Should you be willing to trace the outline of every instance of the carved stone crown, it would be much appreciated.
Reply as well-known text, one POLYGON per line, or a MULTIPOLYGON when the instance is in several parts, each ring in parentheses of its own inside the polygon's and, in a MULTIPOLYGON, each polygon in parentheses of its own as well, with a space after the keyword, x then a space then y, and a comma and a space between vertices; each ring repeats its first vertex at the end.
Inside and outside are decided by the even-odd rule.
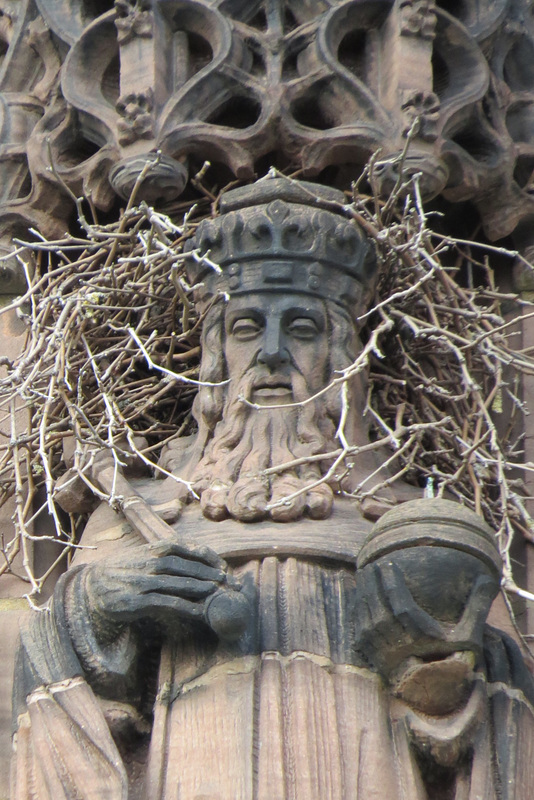
POLYGON ((221 200, 221 214, 217 219, 203 221, 186 249, 195 251, 195 256, 188 260, 188 279, 197 286, 196 299, 202 306, 219 293, 236 295, 253 292, 298 292, 334 301, 356 315, 371 287, 376 269, 376 260, 374 251, 354 222, 343 216, 344 195, 339 191, 319 185, 280 178, 265 178, 252 185, 229 191, 221 200))

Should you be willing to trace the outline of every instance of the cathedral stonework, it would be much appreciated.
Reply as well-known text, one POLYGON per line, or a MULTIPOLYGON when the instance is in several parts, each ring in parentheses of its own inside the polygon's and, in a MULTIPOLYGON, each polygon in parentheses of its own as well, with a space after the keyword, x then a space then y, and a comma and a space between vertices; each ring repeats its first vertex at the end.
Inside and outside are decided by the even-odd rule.
MULTIPOLYGON (((409 221, 428 206, 446 231, 461 230, 461 215, 473 214, 480 245, 503 240, 519 261, 505 281, 528 293, 534 285, 526 261, 532 254, 534 142, 534 27, 528 0, 446 3, 421 0, 116 0, 115 4, 84 0, 1 0, 0 35, 4 52, 0 83, 0 234, 2 291, 10 296, 25 292, 19 240, 69 237, 84 259, 104 230, 83 215, 115 220, 139 204, 138 240, 147 245, 143 219, 180 233, 176 249, 162 232, 158 246, 168 259, 168 284, 201 331, 194 400, 178 432, 164 440, 154 463, 136 449, 130 460, 111 436, 64 459, 64 473, 49 491, 51 515, 83 515, 83 529, 56 573, 47 604, 35 603, 22 626, 14 670, 11 800, 530 800, 534 793, 534 681, 519 638, 497 628, 491 615, 502 584, 511 586, 507 551, 487 509, 509 485, 498 479, 467 508, 452 479, 436 498, 431 470, 418 484, 415 464, 394 470, 391 445, 403 450, 385 422, 389 451, 369 422, 370 364, 357 361, 368 351, 384 359, 364 322, 382 310, 375 293, 387 270, 379 233, 348 199, 364 195, 385 216, 396 201, 409 221), (208 169, 221 194, 203 190, 210 206, 201 220, 194 217, 202 176, 208 169), (377 491, 361 492, 372 477, 377 491)), ((479 442, 489 438, 505 377, 472 420, 458 421, 460 434, 473 422, 479 442)), ((125 368, 104 349, 97 359, 89 350, 85 368, 103 385, 102 374, 125 368)), ((450 324, 461 375, 469 348, 454 321, 480 312, 457 305, 450 324)), ((53 391, 70 393, 74 421, 84 392, 58 379, 53 391)), ((129 261, 113 251, 96 266, 109 274, 129 261)), ((428 355, 425 375, 439 394, 439 364, 428 355)), ((471 448, 456 469, 478 482, 471 448)), ((37 276, 60 269, 63 255, 57 247, 37 276)), ((91 323, 97 316, 87 292, 77 306, 91 323)), ((490 261, 473 257, 471 265, 490 274, 490 261)), ((138 332, 116 323, 115 330, 139 342, 138 332)), ((395 411, 400 430, 404 419, 407 398, 395 411)), ((157 306, 161 297, 151 284, 148 303, 157 306)), ((525 484, 517 508, 534 494, 525 484)), ((438 280, 430 254, 431 271, 419 281, 438 280)), ((434 319, 433 340, 446 335, 434 319)), ((529 427, 522 431, 528 464, 529 427)), ((157 394, 174 373, 167 367, 157 394)), ((397 346, 409 335, 400 323, 397 346)))

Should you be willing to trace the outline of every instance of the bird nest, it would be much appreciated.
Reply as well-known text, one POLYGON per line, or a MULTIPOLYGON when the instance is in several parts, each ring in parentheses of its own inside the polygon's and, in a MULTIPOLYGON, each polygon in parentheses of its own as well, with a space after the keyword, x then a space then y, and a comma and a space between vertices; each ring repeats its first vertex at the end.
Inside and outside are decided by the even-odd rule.
MULTIPOLYGON (((185 210, 179 223, 132 198, 117 222, 107 225, 90 224, 81 216, 84 236, 19 244, 17 255, 27 275, 28 290, 9 307, 26 321, 26 342, 20 355, 12 362, 4 358, 0 394, 3 424, 11 433, 0 447, 0 503, 13 503, 13 530, 2 536, 0 574, 15 572, 29 584, 28 596, 37 599, 48 576, 78 545, 85 515, 65 512, 56 504, 57 480, 70 468, 88 485, 88 454, 109 450, 118 466, 132 457, 153 472, 164 471, 157 458, 166 441, 195 430, 191 407, 198 387, 201 317, 196 313, 184 272, 183 244, 203 218, 217 213, 218 195, 205 189, 203 200, 185 210), (31 554, 44 513, 53 520, 54 530, 44 537, 63 545, 54 562, 41 575, 33 572, 31 554)), ((504 561, 504 588, 534 600, 513 581, 509 548, 518 533, 533 541, 534 524, 526 508, 523 478, 534 466, 523 461, 521 443, 522 418, 527 412, 519 394, 520 376, 534 373, 534 357, 513 347, 516 317, 532 314, 531 304, 494 286, 490 264, 493 256, 515 259, 518 254, 434 233, 421 201, 417 177, 399 181, 386 204, 373 191, 373 164, 364 175, 371 192, 355 188, 343 209, 375 243, 383 268, 373 304, 362 320, 363 348, 354 364, 337 376, 340 393, 356 372, 369 374, 366 414, 372 431, 367 449, 387 449, 388 483, 401 479, 420 487, 428 496, 451 495, 483 516, 496 532, 504 561), (458 279, 460 266, 476 267, 482 278, 477 286, 462 286, 458 279), (515 309, 505 320, 502 303, 515 309)), ((329 454, 331 465, 323 480, 354 462, 360 449, 347 443, 340 425, 338 449, 329 454)), ((360 500, 378 491, 385 481, 382 474, 353 493, 360 500)), ((111 502, 115 499, 91 487, 111 502)))

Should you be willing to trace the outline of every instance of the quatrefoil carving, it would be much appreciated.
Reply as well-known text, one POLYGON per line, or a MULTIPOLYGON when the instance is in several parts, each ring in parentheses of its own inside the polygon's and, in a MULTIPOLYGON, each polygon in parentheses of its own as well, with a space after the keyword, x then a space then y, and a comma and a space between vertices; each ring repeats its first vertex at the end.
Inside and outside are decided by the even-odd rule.
POLYGON ((114 0, 21 0, 18 13, 9 17, 0 107, 6 121, 4 150, 0 151, 4 187, 0 203, 0 230, 20 231, 28 224, 50 231, 64 230, 69 211, 61 187, 90 196, 95 208, 106 209, 127 195, 148 158, 152 166, 145 198, 169 209, 187 184, 187 173, 209 159, 212 179, 220 185, 233 177, 247 182, 273 164, 348 189, 372 153, 380 150, 378 175, 384 194, 396 182, 399 157, 409 133, 412 138, 405 168, 421 175, 421 188, 427 198, 440 193, 453 202, 471 200, 477 204, 487 231, 494 238, 509 234, 520 221, 532 215, 534 158, 533 91, 534 28, 526 0, 459 1, 454 18, 440 6, 440 0, 114 0), (42 25, 38 43, 24 34, 34 23, 42 25), (491 186, 502 187, 493 206, 491 186), (51 188, 59 200, 50 207, 51 188))
POLYGON ((143 152, 161 151, 166 157, 183 162, 192 156, 224 165, 238 179, 251 180, 263 156, 299 168, 308 176, 315 176, 331 165, 347 163, 362 165, 379 147, 385 156, 396 156, 402 149, 406 126, 406 92, 432 94, 432 53, 439 52, 450 79, 430 123, 426 110, 418 140, 413 143, 414 156, 425 161, 428 170, 446 178, 447 168, 442 159, 443 129, 456 112, 479 101, 488 87, 488 69, 478 46, 452 17, 429 6, 436 38, 428 37, 428 26, 421 26, 418 49, 411 42, 417 31, 406 37, 406 3, 366 0, 303 3, 290 1, 244 3, 239 0, 156 0, 151 4, 122 6, 109 10, 83 29, 73 45, 63 68, 61 83, 64 96, 78 113, 80 133, 94 145, 105 149, 115 162, 129 164, 143 152), (134 95, 153 97, 153 107, 140 118, 124 120, 125 99, 134 95), (462 54, 462 75, 458 86, 455 82, 458 51, 462 54), (413 51, 407 78, 403 74, 410 47, 413 51), (133 21, 125 37, 124 20, 133 21), (142 19, 142 26, 136 34, 134 22, 142 19))

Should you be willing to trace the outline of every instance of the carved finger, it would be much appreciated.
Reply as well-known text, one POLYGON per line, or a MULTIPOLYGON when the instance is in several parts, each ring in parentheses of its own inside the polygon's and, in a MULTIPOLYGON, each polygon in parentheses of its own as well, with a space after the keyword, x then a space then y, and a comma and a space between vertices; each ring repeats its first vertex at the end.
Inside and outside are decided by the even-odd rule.
POLYGON ((453 641, 471 641, 481 644, 482 630, 492 602, 498 590, 498 586, 495 580, 489 576, 484 575, 477 578, 472 589, 465 609, 459 621, 448 637, 453 641))
POLYGON ((244 633, 251 617, 251 606, 248 598, 242 593, 237 591, 219 590, 212 595, 205 603, 205 620, 219 637, 228 641, 235 641, 244 633))
POLYGON ((415 639, 419 638, 421 634, 432 638, 441 639, 445 638, 443 630, 440 624, 417 604, 406 584, 404 576, 398 566, 392 562, 381 565, 380 578, 384 590, 384 594, 390 606, 392 613, 408 634, 415 639))
POLYGON ((211 594, 219 588, 219 584, 217 582, 205 580, 199 580, 189 577, 178 577, 167 575, 159 575, 147 578, 141 582, 140 592, 145 595, 150 594, 165 594, 177 597, 193 598, 195 599, 204 598, 211 594))
POLYGON ((215 551, 208 547, 204 546, 191 545, 171 540, 167 540, 149 546, 150 552, 159 557, 175 556, 193 561, 199 561, 217 570, 226 571, 227 567, 226 563, 215 551))
POLYGON ((379 587, 375 565, 370 565, 357 573, 357 595, 358 599, 357 612, 357 623, 358 629, 362 632, 367 629, 372 630, 376 627, 377 621, 377 616, 383 606, 383 600, 380 596, 379 587))
POLYGON ((147 566, 148 570, 156 575, 184 576, 198 579, 202 581, 213 581, 221 583, 225 581, 226 575, 224 571, 207 565, 199 560, 192 560, 174 555, 172 556, 164 556, 150 562, 147 566))
POLYGON ((151 593, 153 594, 143 596, 139 599, 138 606, 138 618, 146 617, 167 622, 174 620, 172 619, 188 621, 204 620, 204 614, 205 604, 172 595, 166 594, 151 593), (150 597, 150 604, 146 601, 150 597))

